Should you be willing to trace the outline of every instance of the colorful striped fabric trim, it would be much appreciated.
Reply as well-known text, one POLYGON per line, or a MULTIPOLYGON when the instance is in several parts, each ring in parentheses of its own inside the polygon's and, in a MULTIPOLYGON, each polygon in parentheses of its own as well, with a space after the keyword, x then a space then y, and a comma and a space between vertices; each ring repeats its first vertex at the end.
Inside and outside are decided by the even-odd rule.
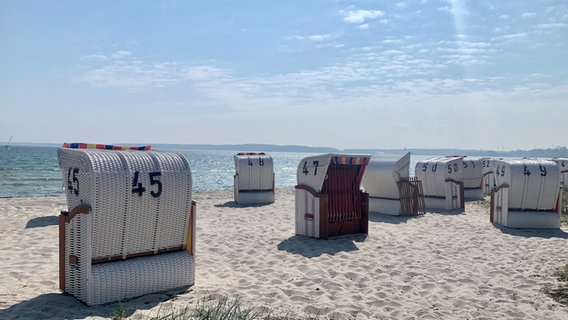
POLYGON ((241 152, 237 153, 237 155, 265 155, 265 153, 263 152, 241 152))
POLYGON ((142 146, 132 147, 120 146, 100 144, 77 143, 64 143, 62 148, 79 149, 89 149, 112 150, 131 150, 146 151, 151 150, 151 146, 142 146))
POLYGON ((344 164, 361 165, 366 163, 370 159, 367 157, 363 157, 343 156, 334 156, 333 159, 333 163, 336 164, 344 164))
POLYGON ((357 185, 361 182, 363 175, 365 169, 370 159, 370 157, 357 156, 334 156, 333 155, 332 160, 334 164, 351 165, 356 165, 357 167, 357 185))

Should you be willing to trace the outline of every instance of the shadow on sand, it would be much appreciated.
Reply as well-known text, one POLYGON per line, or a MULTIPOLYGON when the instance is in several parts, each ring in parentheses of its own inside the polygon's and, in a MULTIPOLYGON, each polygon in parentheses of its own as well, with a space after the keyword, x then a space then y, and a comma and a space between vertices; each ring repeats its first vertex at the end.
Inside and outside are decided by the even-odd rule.
POLYGON ((27 229, 29 228, 48 227, 46 226, 58 225, 58 216, 45 216, 43 217, 39 217, 30 219, 27 223, 25 228, 27 229))
POLYGON ((420 219, 422 215, 414 216, 401 216, 378 213, 372 212, 370 213, 369 214, 369 221, 372 222, 388 223, 393 224, 398 224, 407 223, 409 220, 414 219, 420 219))
POLYGON ((236 208, 263 207, 267 206, 272 205, 272 203, 252 204, 240 204, 234 201, 230 201, 220 204, 216 204, 213 206, 220 208, 236 208))
POLYGON ((493 223, 494 226, 503 233, 515 236, 525 237, 529 238, 533 237, 544 238, 555 238, 568 239, 568 233, 561 229, 542 229, 520 228, 513 228, 505 227, 501 225, 493 223))
POLYGON ((334 255, 340 252, 350 252, 359 250, 355 242, 362 242, 366 239, 367 235, 363 234, 358 234, 356 235, 350 235, 331 238, 327 240, 322 240, 305 236, 297 235, 291 237, 283 241, 277 245, 278 250, 280 250, 295 254, 301 255, 307 258, 312 258, 320 256, 324 254, 334 255))
POLYGON ((150 294, 120 302, 111 303, 98 306, 87 306, 71 296, 63 293, 53 293, 43 294, 29 300, 23 301, 8 308, 0 310, 0 319, 83 319, 87 317, 96 317, 111 318, 120 314, 121 309, 123 317, 128 317, 138 310, 148 310, 155 307, 159 304, 173 298, 178 294, 186 292, 182 290, 150 294))

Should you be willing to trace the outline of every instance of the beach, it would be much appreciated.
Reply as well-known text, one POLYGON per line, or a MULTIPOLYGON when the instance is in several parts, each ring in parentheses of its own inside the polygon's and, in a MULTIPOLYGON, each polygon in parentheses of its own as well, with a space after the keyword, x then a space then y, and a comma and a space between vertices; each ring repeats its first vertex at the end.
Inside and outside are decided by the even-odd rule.
POLYGON ((194 286, 183 292, 151 294, 119 303, 88 307, 59 290, 58 265, 58 232, 57 217, 60 211, 67 210, 64 197, 0 198, 0 251, 0 319, 104 319, 112 317, 122 307, 131 319, 142 319, 193 306, 204 300, 235 298, 260 308, 288 311, 302 318, 331 319, 568 319, 568 307, 558 303, 544 293, 545 288, 557 285, 554 270, 568 263, 568 228, 547 230, 506 228, 493 225, 489 220, 489 200, 467 202, 465 211, 430 212, 418 217, 400 217, 376 214, 370 214, 368 235, 357 235, 328 240, 321 240, 295 235, 295 210, 294 187, 276 189, 276 202, 268 205, 239 205, 233 202, 233 190, 195 191, 193 197, 197 202, 196 252, 196 278, 194 286))

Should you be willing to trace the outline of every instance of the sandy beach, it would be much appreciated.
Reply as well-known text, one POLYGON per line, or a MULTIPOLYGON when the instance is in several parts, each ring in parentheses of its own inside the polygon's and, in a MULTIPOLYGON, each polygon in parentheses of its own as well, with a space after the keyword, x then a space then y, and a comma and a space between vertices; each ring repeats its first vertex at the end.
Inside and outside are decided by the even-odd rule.
MULTIPOLYGON (((545 287, 555 285, 557 280, 552 274, 555 269, 568 263, 568 229, 552 230, 523 230, 502 228, 489 223, 488 205, 485 201, 467 202, 465 212, 429 212, 423 216, 410 218, 371 214, 368 236, 359 235, 330 240, 320 240, 294 235, 294 188, 277 189, 275 203, 269 205, 241 206, 234 203, 232 190, 195 192, 193 197, 197 202, 196 257, 196 284, 187 291, 174 295, 167 293, 152 294, 123 302, 127 315, 133 319, 145 319, 151 315, 162 314, 173 308, 177 310, 194 305, 203 299, 238 298, 253 305, 288 310, 301 317, 324 319, 568 319, 568 307, 555 302, 543 292, 545 287)), ((58 288, 58 234, 57 217, 60 211, 66 210, 64 197, 42 197, 38 198, 0 198, 0 251, 0 319, 93 319, 110 318, 121 306, 117 303, 88 308, 70 296, 63 295, 58 288)))

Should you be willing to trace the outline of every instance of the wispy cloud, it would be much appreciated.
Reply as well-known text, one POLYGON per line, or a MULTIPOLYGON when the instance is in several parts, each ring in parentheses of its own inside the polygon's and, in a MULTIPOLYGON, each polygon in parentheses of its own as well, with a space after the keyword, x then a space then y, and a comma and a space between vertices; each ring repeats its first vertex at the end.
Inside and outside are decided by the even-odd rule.
POLYGON ((505 41, 514 41, 524 39, 528 36, 528 33, 524 32, 521 32, 517 33, 507 34, 491 38, 492 41, 496 41, 500 42, 505 41))
POLYGON ((402 39, 384 39, 386 40, 382 40, 381 43, 386 44, 401 44, 405 41, 402 39))
POLYGON ((144 62, 137 58, 133 57, 131 52, 123 50, 106 55, 104 54, 97 54, 84 56, 82 60, 87 62, 81 66, 83 73, 77 78, 81 81, 89 83, 93 87, 135 88, 150 87, 164 87, 180 81, 179 66, 176 62, 164 62, 152 63, 144 62))
POLYGON ((533 12, 526 12, 521 15, 524 18, 528 18, 533 17, 537 14, 533 12))
POLYGON ((379 10, 369 10, 358 9, 354 10, 343 10, 339 12, 343 15, 344 21, 349 23, 360 24, 364 23, 370 20, 374 20, 384 16, 386 14, 379 10))
POLYGON ((328 40, 333 38, 332 35, 328 34, 318 34, 316 35, 311 35, 307 37, 308 40, 315 41, 319 42, 322 41, 328 40))
POLYGON ((540 29, 553 29, 564 28, 568 28, 568 23, 542 23, 544 24, 539 24, 535 25, 535 28, 540 29))
POLYGON ((130 56, 132 53, 130 51, 124 50, 119 50, 121 51, 117 51, 111 54, 110 57, 114 59, 121 59, 130 56))
POLYGON ((306 40, 310 41, 319 42, 334 39, 337 37, 331 34, 320 34, 304 35, 300 35, 296 34, 294 35, 289 36, 286 38, 293 40, 297 40, 301 41, 306 40))

